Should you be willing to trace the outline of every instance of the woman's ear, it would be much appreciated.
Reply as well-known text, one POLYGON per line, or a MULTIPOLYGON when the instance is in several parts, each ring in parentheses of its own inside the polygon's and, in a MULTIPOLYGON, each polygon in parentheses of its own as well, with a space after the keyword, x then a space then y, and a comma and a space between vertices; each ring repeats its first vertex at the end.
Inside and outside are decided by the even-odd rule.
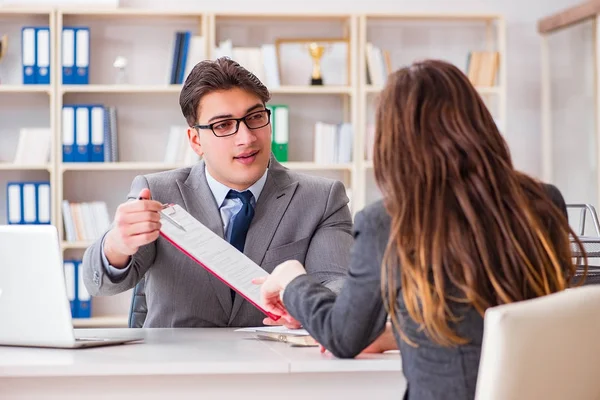
POLYGON ((203 150, 202 146, 200 142, 199 134, 197 130, 193 128, 189 127, 187 130, 187 134, 189 143, 195 153, 201 157, 203 156, 203 150))

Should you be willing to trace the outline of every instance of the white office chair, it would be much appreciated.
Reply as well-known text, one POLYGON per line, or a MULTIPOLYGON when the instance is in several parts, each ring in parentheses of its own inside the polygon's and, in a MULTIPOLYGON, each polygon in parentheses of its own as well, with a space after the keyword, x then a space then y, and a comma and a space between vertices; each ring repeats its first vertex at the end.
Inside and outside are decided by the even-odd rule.
POLYGON ((476 393, 476 400, 505 400, 526 399, 563 400, 567 399, 586 400, 600 400, 600 378, 598 371, 600 360, 600 285, 591 285, 572 289, 535 299, 494 307, 487 310, 484 320, 484 334, 476 393))

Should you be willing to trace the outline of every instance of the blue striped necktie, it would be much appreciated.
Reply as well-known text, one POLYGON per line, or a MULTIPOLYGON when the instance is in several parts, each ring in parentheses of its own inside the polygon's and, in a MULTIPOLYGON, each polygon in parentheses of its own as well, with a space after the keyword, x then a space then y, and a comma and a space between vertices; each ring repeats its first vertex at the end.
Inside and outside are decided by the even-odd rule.
MULTIPOLYGON (((229 237, 229 242, 241 252, 243 252, 247 233, 254 214, 254 210, 251 204, 251 200, 253 197, 252 193, 248 190, 241 192, 230 190, 227 195, 228 199, 237 198, 242 201, 242 206, 239 212, 233 216, 231 221, 232 225, 230 239, 229 237)), ((231 292, 232 302, 233 302, 235 296, 235 292, 232 288, 231 292)))

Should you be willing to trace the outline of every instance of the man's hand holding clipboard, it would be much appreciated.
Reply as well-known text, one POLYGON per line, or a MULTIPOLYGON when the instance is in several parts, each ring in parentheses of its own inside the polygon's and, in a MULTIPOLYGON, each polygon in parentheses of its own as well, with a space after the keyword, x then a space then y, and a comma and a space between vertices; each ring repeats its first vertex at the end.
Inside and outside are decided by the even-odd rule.
POLYGON ((131 256, 137 252, 140 247, 155 241, 159 236, 161 226, 160 215, 163 206, 159 201, 150 200, 150 193, 149 189, 142 189, 136 201, 129 201, 120 205, 116 211, 114 221, 114 227, 107 233, 104 245, 104 252, 110 264, 117 268, 126 268, 131 256))

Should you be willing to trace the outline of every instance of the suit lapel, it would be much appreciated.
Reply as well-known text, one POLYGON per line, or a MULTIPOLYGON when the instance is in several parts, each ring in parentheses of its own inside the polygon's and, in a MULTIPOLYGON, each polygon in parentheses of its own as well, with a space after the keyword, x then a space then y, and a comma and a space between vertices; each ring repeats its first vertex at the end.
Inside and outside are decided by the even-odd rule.
MULTIPOLYGON (((206 179, 204 161, 201 161, 192 168, 188 177, 185 182, 176 181, 182 196, 186 210, 195 218, 222 238, 224 237, 223 226, 219 210, 206 179)), ((210 273, 208 273, 210 281, 221 305, 228 316, 232 308, 230 289, 210 273)))
MULTIPOLYGON (((293 196, 298 184, 297 182, 292 182, 286 170, 272 156, 266 182, 255 207, 255 213, 248 231, 244 249, 244 254, 257 264, 260 265, 270 244, 278 226, 293 196)), ((230 319, 230 323, 232 322, 240 308, 243 301, 242 297, 238 295, 235 299, 232 312, 230 319)))

